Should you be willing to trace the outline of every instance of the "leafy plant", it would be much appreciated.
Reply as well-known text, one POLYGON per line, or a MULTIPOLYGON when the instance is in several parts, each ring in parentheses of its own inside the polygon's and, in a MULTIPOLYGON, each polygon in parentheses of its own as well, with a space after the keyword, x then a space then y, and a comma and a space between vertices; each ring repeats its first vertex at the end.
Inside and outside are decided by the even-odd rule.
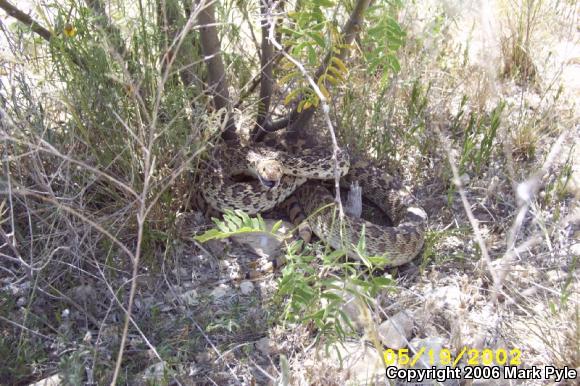
POLYGON ((467 100, 464 96, 462 100, 460 110, 453 119, 452 124, 452 131, 458 131, 463 133, 462 151, 461 155, 459 168, 462 173, 473 167, 475 174, 479 174, 483 167, 487 165, 492 154, 494 141, 497 135, 497 131, 501 123, 501 115, 505 107, 505 102, 501 101, 498 104, 489 115, 489 117, 481 116, 474 112, 470 114, 466 128, 460 128, 457 126, 463 124, 461 118, 464 113, 463 107, 467 100))
MULTIPOLYGON (((279 83, 283 85, 293 80, 299 81, 299 86, 288 93, 284 100, 284 104, 288 104, 292 101, 296 99, 300 100, 296 111, 301 112, 312 107, 318 107, 320 99, 316 93, 312 88, 302 77, 300 71, 293 71, 280 79, 279 83)), ((331 56, 329 65, 325 69, 324 73, 317 79, 317 85, 321 92, 325 98, 330 98, 330 93, 327 86, 328 83, 335 86, 344 82, 348 71, 343 61, 335 56, 331 56)))
POLYGON ((397 51, 404 45, 406 34, 399 24, 393 16, 401 5, 401 2, 396 2, 392 5, 386 2, 379 2, 367 9, 367 17, 372 26, 367 30, 364 39, 364 45, 370 48, 366 53, 365 57, 369 71, 374 72, 379 70, 382 71, 381 83, 386 83, 391 71, 396 73, 400 70, 401 66, 397 57, 397 51))
POLYGON ((280 32, 285 35, 284 43, 292 47, 291 52, 292 56, 306 59, 308 65, 314 66, 319 64, 319 53, 326 51, 335 43, 332 39, 336 39, 338 35, 335 22, 330 19, 328 9, 336 6, 332 1, 320 0, 309 0, 299 2, 297 9, 288 13, 289 21, 286 25, 280 28, 280 32))
POLYGON ((64 356, 60 359, 59 366, 61 371, 62 379, 63 384, 69 386, 78 385, 83 384, 84 380, 85 370, 85 359, 83 359, 83 352, 75 351, 68 355, 64 356))
POLYGON ((4 384, 16 384, 29 381, 34 366, 42 367, 50 360, 44 346, 37 336, 24 331, 20 331, 5 322, 10 316, 10 311, 16 308, 16 301, 18 300, 7 291, 0 291, 0 326, 1 330, 0 339, 0 356, 2 359, 2 364, 0 367, 0 382, 4 384))
POLYGON ((395 285, 390 276, 379 276, 373 275, 374 270, 370 271, 368 277, 363 278, 363 273, 360 272, 361 264, 357 262, 344 261, 344 251, 335 251, 318 257, 312 254, 296 255, 287 255, 287 264, 282 270, 282 275, 277 294, 280 299, 286 299, 282 317, 286 322, 291 324, 298 323, 316 326, 318 339, 323 339, 328 344, 338 340, 342 340, 358 331, 350 317, 344 310, 348 303, 358 304, 362 307, 372 307, 373 300, 379 292, 395 285), (318 269, 313 268, 317 261, 320 261, 318 269), (318 272, 328 272, 322 278, 318 272))
MULTIPOLYGON (((375 298, 379 292, 394 285, 394 281, 388 276, 374 276, 374 272, 382 268, 386 262, 385 258, 367 256, 364 229, 356 246, 347 246, 356 252, 359 257, 357 261, 345 260, 344 249, 317 255, 310 246, 306 246, 306 250, 300 252, 297 244, 291 243, 287 249, 285 258, 286 264, 282 269, 282 274, 277 293, 278 299, 286 299, 283 308, 282 319, 289 323, 313 324, 317 329, 320 337, 324 337, 328 343, 342 339, 356 332, 352 322, 344 311, 346 294, 370 304, 370 300, 375 298), (366 270, 369 276, 363 279, 361 270, 366 270), (321 278, 320 272, 331 273, 321 278)), ((241 234, 258 232, 281 238, 275 234, 281 223, 276 223, 272 229, 268 230, 262 218, 258 216, 253 218, 241 211, 226 211, 222 220, 214 219, 215 227, 194 238, 201 242, 215 239, 219 239, 241 234)))
POLYGON ((212 219, 216 227, 205 231, 203 234, 195 236, 194 239, 202 243, 211 240, 221 239, 246 233, 264 233, 276 238, 280 239, 280 235, 276 232, 281 226, 283 222, 282 219, 274 224, 271 229, 268 229, 263 219, 259 214, 255 217, 251 217, 241 210, 226 210, 222 220, 214 218, 212 219))

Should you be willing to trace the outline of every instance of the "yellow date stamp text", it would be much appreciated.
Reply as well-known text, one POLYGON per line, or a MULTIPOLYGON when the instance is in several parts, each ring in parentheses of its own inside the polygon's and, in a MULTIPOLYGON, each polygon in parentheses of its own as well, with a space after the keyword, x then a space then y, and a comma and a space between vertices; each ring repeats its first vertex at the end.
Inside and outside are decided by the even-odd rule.
POLYGON ((435 350, 430 348, 422 347, 415 352, 405 348, 397 350, 388 349, 383 352, 384 363, 388 366, 396 364, 400 366, 415 366, 420 359, 423 365, 434 366, 449 366, 456 367, 463 359, 468 366, 491 366, 495 365, 504 366, 517 366, 521 365, 521 350, 516 348, 508 349, 479 349, 464 347, 459 351, 455 353, 448 349, 435 350))

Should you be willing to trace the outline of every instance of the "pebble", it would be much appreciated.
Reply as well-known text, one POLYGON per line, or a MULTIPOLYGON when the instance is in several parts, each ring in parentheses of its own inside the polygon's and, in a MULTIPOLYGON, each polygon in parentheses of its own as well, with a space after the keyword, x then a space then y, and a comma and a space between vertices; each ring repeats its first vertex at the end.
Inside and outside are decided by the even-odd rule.
POLYGON ((386 347, 394 349, 400 349, 406 347, 410 337, 414 325, 412 317, 405 311, 401 311, 382 323, 377 330, 382 343, 386 347))
POLYGON ((221 298, 225 296, 228 292, 230 288, 226 285, 220 285, 212 290, 211 292, 211 296, 216 300, 221 298))
POLYGON ((272 343, 268 337, 263 337, 255 343, 256 349, 261 353, 264 355, 268 356, 269 355, 273 352, 273 348, 272 343))
POLYGON ((335 364, 346 381, 346 384, 358 385, 379 384, 384 381, 385 370, 381 356, 375 349, 364 344, 353 342, 336 343, 328 349, 330 363, 335 364))
POLYGON ((166 371, 167 362, 159 362, 148 367, 144 370, 138 375, 137 379, 139 379, 143 382, 158 382, 162 380, 166 371))
POLYGON ((423 364, 425 368, 431 368, 431 366, 441 367, 440 358, 441 360, 440 351, 444 348, 446 341, 443 337, 429 337, 421 339, 415 338, 411 341, 410 346, 417 352, 424 349, 423 353, 421 357, 417 363, 417 367, 420 367, 419 364, 423 364))
POLYGON ((240 283, 240 290, 243 295, 248 295, 253 292, 254 288, 254 284, 250 281, 244 281, 240 283))
POLYGON ((461 305, 461 291, 459 287, 452 285, 447 286, 436 287, 426 296, 431 298, 437 304, 441 306, 446 306, 451 309, 459 309, 461 305))
POLYGON ((199 296, 196 290, 195 289, 191 289, 181 294, 180 297, 186 305, 190 306, 194 306, 199 304, 199 296))

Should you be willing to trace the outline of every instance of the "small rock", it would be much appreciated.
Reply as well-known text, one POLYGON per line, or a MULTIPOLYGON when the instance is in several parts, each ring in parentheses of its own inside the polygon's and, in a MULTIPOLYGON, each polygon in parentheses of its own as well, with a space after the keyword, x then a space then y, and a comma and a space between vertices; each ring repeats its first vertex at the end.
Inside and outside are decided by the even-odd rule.
POLYGON ((554 284, 563 282, 568 279, 569 275, 568 273, 560 269, 555 269, 548 271, 546 274, 547 277, 549 282, 554 284))
POLYGON ((208 364, 211 360, 212 362, 212 358, 211 354, 205 351, 195 354, 195 361, 203 365, 208 364))
POLYGON ((13 296, 22 296, 30 287, 30 282, 26 281, 18 285, 11 283, 8 287, 10 291, 13 296))
POLYGON ((250 281, 244 281, 240 283, 240 290, 243 295, 249 295, 254 289, 254 284, 250 281))
POLYGON ((92 340, 92 335, 91 331, 87 331, 84 336, 83 339, 83 343, 87 345, 90 345, 92 340))
POLYGON ((170 304, 165 304, 161 306, 160 309, 161 312, 169 312, 173 310, 174 310, 174 306, 170 304))
POLYGON ((225 255, 226 253, 227 245, 224 241, 220 240, 210 240, 204 243, 204 247, 206 247, 213 256, 220 257, 225 255))
POLYGON ((62 384, 62 379, 60 375, 59 374, 55 374, 55 375, 43 379, 35 383, 28 385, 31 386, 58 386, 62 384))
POLYGON ((446 307, 452 309, 458 309, 461 304, 461 291, 459 287, 451 285, 447 286, 439 287, 434 288, 432 292, 427 295, 433 299, 434 303, 438 305, 442 308, 446 307))
POLYGON ((121 337, 121 332, 119 327, 114 325, 106 325, 101 330, 99 339, 103 344, 108 345, 114 346, 119 344, 121 337))
POLYGON ((271 340, 267 337, 263 337, 255 343, 256 349, 262 353, 264 355, 268 356, 274 351, 273 346, 271 340))
POLYGON ((7 286, 7 288, 12 296, 18 296, 19 294, 19 290, 18 286, 15 285, 11 283, 7 286))
MULTIPOLYGON (((347 315, 353 326, 359 330, 363 330, 367 325, 374 323, 372 316, 373 314, 371 310, 364 301, 362 301, 356 297, 349 291, 345 289, 337 289, 330 291, 344 300, 340 310, 347 315)), ((332 283, 336 288, 344 288, 345 284, 339 280, 337 280, 332 283)), ((363 292, 360 289, 355 287, 352 292, 363 292)), ((326 307, 326 300, 322 299, 323 301, 322 306, 326 307)), ((374 298, 369 300, 374 303, 374 298)))
POLYGON ((140 275, 136 278, 139 288, 153 289, 157 288, 157 285, 156 280, 154 276, 149 274, 144 274, 140 275))
MULTIPOLYGON (((449 366, 447 364, 443 365, 441 363, 441 358, 440 353, 444 346, 446 340, 440 337, 431 337, 423 339, 413 339, 410 346, 417 352, 423 349, 424 351, 421 357, 413 368, 417 369, 420 368, 426 368, 430 369, 434 366, 441 369, 449 366)), ((444 386, 460 386, 460 380, 451 378, 453 379, 447 379, 440 383, 434 382, 421 383, 421 385, 431 385, 440 384, 444 386)), ((415 355, 414 353, 410 353, 409 356, 415 355)))
POLYGON ((383 361, 381 357, 382 353, 378 353, 374 348, 370 347, 363 343, 349 342, 333 344, 328 350, 330 363, 335 365, 343 378, 347 380, 346 384, 362 385, 373 384, 381 384, 384 380, 385 371, 383 361))
POLYGON ((144 344, 144 342, 141 336, 129 336, 127 340, 127 343, 129 347, 136 348, 144 344))
MULTIPOLYGON (((257 233, 247 233, 245 234, 232 237, 236 242, 246 245, 256 254, 263 257, 272 257, 276 255, 281 247, 281 240, 271 236, 257 233)), ((293 225, 287 222, 282 222, 282 224, 275 233, 282 236, 288 233, 290 229, 293 229, 293 225)), ((265 221, 266 227, 270 232, 272 228, 278 221, 267 219, 265 221)))
POLYGON ((410 346, 417 352, 424 349, 423 353, 420 358, 417 362, 417 369, 421 366, 425 368, 429 368, 433 365, 437 367, 441 367, 440 360, 441 358, 440 353, 444 346, 446 342, 445 338, 439 337, 430 337, 422 339, 415 338, 410 342, 410 346), (434 358, 432 363, 431 358, 434 358))
POLYGON ((172 272, 175 276, 180 278, 183 279, 188 279, 189 277, 189 273, 187 269, 183 267, 179 267, 172 270, 172 272))
POLYGON ((542 302, 537 302, 532 308, 538 316, 539 315, 543 315, 547 313, 546 304, 545 304, 542 302))
POLYGON ((534 110, 538 109, 542 101, 542 98, 538 95, 534 93, 527 93, 525 97, 525 105, 532 110, 534 110))
POLYGON ((226 285, 220 285, 212 290, 211 292, 211 296, 216 300, 221 298, 225 296, 228 292, 230 288, 226 285))
POLYGON ((191 281, 185 281, 182 283, 182 287, 186 289, 190 289, 194 287, 193 282, 191 281))
POLYGON ((167 362, 159 362, 148 367, 139 374, 137 378, 144 382, 151 382, 149 381, 157 382, 161 381, 163 378, 166 370, 167 362))
POLYGON ((82 285, 75 287, 70 290, 70 295, 72 299, 81 304, 95 303, 97 298, 97 293, 94 287, 88 284, 82 285))
POLYGON ((394 349, 400 349, 406 347, 412 332, 413 324, 413 319, 407 312, 403 311, 396 314, 385 321, 379 326, 378 331, 381 341, 386 347, 394 349))
POLYGON ((194 306, 199 304, 199 297, 197 292, 194 288, 185 292, 180 295, 181 300, 187 305, 190 306, 194 306))

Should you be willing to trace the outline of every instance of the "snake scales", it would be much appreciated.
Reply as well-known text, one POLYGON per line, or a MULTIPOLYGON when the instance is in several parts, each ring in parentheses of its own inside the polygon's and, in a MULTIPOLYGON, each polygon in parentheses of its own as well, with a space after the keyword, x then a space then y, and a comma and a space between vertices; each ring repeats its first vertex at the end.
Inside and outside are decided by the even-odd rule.
POLYGON ((232 147, 222 146, 216 149, 210 163, 201 176, 201 192, 206 202, 216 210, 240 209, 251 215, 266 211, 278 205, 293 194, 305 212, 309 216, 308 221, 316 235, 335 249, 344 249, 350 257, 358 257, 356 247, 364 230, 366 256, 384 256, 387 266, 397 266, 407 263, 418 254, 424 242, 427 215, 403 186, 393 177, 385 173, 368 161, 355 161, 352 165, 346 152, 339 152, 336 162, 341 176, 341 186, 348 186, 355 181, 361 186, 364 196, 387 214, 397 226, 384 226, 347 215, 340 219, 336 214, 334 199, 329 190, 314 180, 333 179, 335 162, 331 152, 324 148, 311 148, 292 153, 259 145, 237 146, 232 147), (241 174, 251 175, 257 178, 253 180, 238 180, 235 176, 241 174))

